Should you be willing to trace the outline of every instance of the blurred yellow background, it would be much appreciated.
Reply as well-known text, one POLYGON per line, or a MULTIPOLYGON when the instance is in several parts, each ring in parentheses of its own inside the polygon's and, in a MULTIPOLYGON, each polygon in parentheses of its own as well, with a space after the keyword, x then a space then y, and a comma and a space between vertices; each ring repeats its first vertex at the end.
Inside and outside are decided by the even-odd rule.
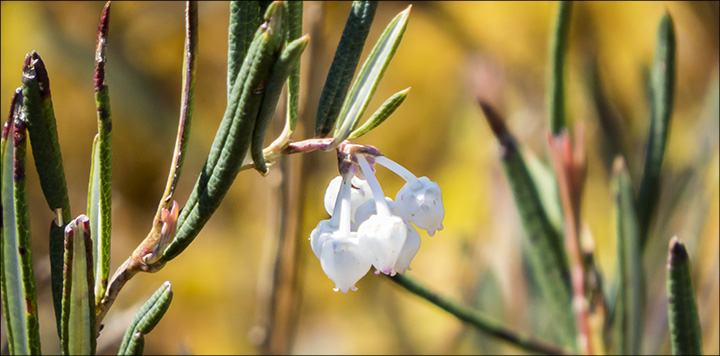
MULTIPOLYGON (((427 176, 441 185, 446 212, 444 230, 431 237, 421 231, 422 245, 407 274, 443 294, 475 306, 513 328, 543 337, 551 335, 537 303, 530 303, 521 252, 523 230, 499 160, 499 148, 475 100, 478 92, 495 101, 521 145, 548 164, 546 91, 549 37, 556 9, 555 2, 414 2, 407 31, 368 109, 367 117, 393 93, 412 86, 407 100, 386 123, 357 142, 372 145, 419 176, 427 176)), ((652 64, 658 22, 666 10, 674 17, 677 40, 677 76, 673 118, 663 169, 662 195, 645 261, 647 296, 643 353, 669 353, 665 288, 665 262, 668 239, 677 234, 689 249, 703 335, 704 353, 720 353, 719 341, 718 114, 718 2, 580 2, 573 7, 567 71, 567 112, 571 125, 581 121, 586 125, 589 168, 582 209, 585 232, 594 238, 597 262, 608 286, 614 281, 616 252, 610 184, 611 158, 605 156, 602 133, 586 82, 592 58, 597 58, 599 75, 617 116, 621 118, 631 175, 638 186, 649 122, 649 106, 645 74, 652 64)), ((281 174, 276 164, 267 178, 251 171, 241 172, 219 209, 189 249, 155 275, 139 274, 125 288, 105 320, 106 327, 99 340, 100 353, 116 353, 118 339, 138 306, 167 279, 173 284, 174 300, 162 322, 146 338, 146 353, 239 354, 258 353, 256 344, 265 301, 260 289, 267 281, 267 228, 277 212, 268 202, 281 174)), ((113 234, 111 271, 121 264, 148 231, 167 176, 179 111, 185 6, 182 2, 120 2, 112 3, 107 72, 113 123, 113 234)), ((313 152, 302 156, 302 216, 299 248, 300 299, 295 342, 288 352, 300 354, 340 354, 515 353, 523 351, 480 335, 452 316, 396 286, 386 278, 368 273, 349 294, 335 293, 306 239, 319 220, 328 218, 321 203, 327 183, 337 174, 335 153, 313 152)), ((97 24, 104 2, 1 2, 1 113, 8 113, 12 91, 19 85, 24 54, 36 49, 48 70, 73 215, 85 212, 92 139, 97 130, 92 82, 97 24)), ((176 198, 183 205, 199 173, 225 108, 228 10, 227 2, 199 3, 199 55, 194 117, 189 148, 176 198)), ((318 98, 350 8, 350 2, 305 3, 305 34, 315 28, 303 61, 300 130, 293 139, 310 137, 318 98)), ((56 353, 58 345, 48 283, 47 234, 51 217, 33 169, 28 171, 31 227, 39 287, 40 321, 43 353, 56 353)), ((380 2, 365 50, 364 59, 386 24, 411 2, 380 2)), ((387 196, 394 196, 403 181, 382 169, 377 174, 387 196)))

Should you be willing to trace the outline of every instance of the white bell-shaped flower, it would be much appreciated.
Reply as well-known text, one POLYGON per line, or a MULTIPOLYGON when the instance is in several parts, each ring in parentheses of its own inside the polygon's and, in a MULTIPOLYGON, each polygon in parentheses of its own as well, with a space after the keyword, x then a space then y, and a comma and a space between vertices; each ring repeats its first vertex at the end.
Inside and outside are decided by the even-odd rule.
POLYGON ((437 230, 443 230, 442 222, 444 218, 444 209, 441 192, 439 185, 435 182, 430 181, 427 177, 422 177, 418 178, 408 170, 397 163, 383 156, 375 157, 375 162, 386 167, 406 180, 406 185, 400 190, 396 196, 397 209, 402 216, 414 224, 419 228, 426 230, 430 236, 433 236, 437 230))
POLYGON ((371 216, 358 227, 358 236, 362 243, 366 245, 372 254, 372 263, 376 270, 376 274, 382 273, 391 274, 407 237, 407 228, 402 218, 392 215, 376 215, 371 216))
POLYGON ((348 236, 341 236, 338 233, 332 234, 325 240, 321 249, 320 259, 322 268, 325 273, 335 284, 334 290, 346 293, 350 290, 357 290, 355 284, 369 271, 371 264, 371 257, 367 247, 361 244, 355 232, 351 232, 348 236))
MULTIPOLYGON (((351 204, 351 211, 352 223, 361 223, 354 220, 356 210, 360 206, 367 202, 372 200, 373 196, 370 188, 367 182, 363 179, 353 176, 351 180, 350 198, 351 204)), ((342 176, 336 176, 329 182, 324 198, 324 206, 327 213, 332 216, 342 182, 342 176)))
MULTIPOLYGON (((365 202, 360 206, 355 209, 353 222, 360 224, 368 219, 372 215, 377 213, 376 204, 374 200, 370 200, 365 202)), ((385 200, 390 210, 393 215, 399 215, 399 212, 397 210, 396 203, 389 197, 385 197, 385 200)))
POLYGON ((411 270, 410 263, 419 250, 421 242, 420 236, 418 232, 408 220, 403 220, 407 228, 407 237, 396 262, 391 274, 393 275, 397 273, 404 274, 407 270, 411 270))
POLYGON ((337 190, 331 219, 321 221, 311 233, 310 240, 312 252, 320 259, 322 268, 328 277, 335 282, 335 290, 345 293, 349 290, 356 290, 355 283, 366 274, 372 264, 370 253, 366 246, 359 243, 357 232, 351 232, 351 183, 350 174, 341 177, 339 186, 331 190, 337 190))
POLYGON ((413 182, 407 182, 398 193, 396 197, 397 208, 400 214, 418 227, 427 231, 430 236, 434 235, 435 231, 444 229, 442 223, 445 214, 439 185, 435 182, 430 181, 427 177, 421 177, 413 182))
POLYGON ((311 233, 309 240, 310 240, 311 249, 318 259, 321 257, 322 247, 325 241, 330 237, 337 231, 338 227, 333 225, 331 220, 327 219, 319 222, 315 229, 311 233))

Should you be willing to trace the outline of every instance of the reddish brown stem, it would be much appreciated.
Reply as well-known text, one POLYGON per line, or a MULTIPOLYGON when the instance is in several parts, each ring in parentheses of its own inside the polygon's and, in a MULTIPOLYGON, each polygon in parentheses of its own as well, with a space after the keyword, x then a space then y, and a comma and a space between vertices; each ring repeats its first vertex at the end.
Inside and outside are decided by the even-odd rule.
POLYGON ((578 342, 580 350, 585 354, 590 355, 594 353, 592 343, 589 319, 589 310, 585 292, 585 281, 586 273, 582 259, 582 253, 579 240, 580 210, 581 197, 585 179, 586 167, 584 145, 584 132, 582 124, 578 124, 575 129, 576 134, 575 149, 573 150, 567 130, 563 130, 559 135, 547 134, 556 172, 562 207, 565 218, 565 240, 570 262, 573 297, 572 307, 576 317, 576 323, 578 330, 578 342))

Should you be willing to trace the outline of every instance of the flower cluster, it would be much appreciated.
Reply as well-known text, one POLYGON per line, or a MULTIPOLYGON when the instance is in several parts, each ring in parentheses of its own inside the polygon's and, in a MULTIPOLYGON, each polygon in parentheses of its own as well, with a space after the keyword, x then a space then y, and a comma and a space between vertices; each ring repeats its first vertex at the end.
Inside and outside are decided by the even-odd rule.
POLYGON ((321 262, 322 269, 335 284, 334 291, 356 290, 355 283, 367 273, 372 265, 376 268, 375 274, 383 273, 393 275, 410 269, 410 263, 420 248, 420 236, 415 227, 426 230, 430 236, 443 228, 444 209, 439 185, 425 177, 418 178, 402 166, 383 156, 356 152, 349 154, 349 164, 340 169, 342 174, 332 179, 327 189, 324 200, 325 208, 331 218, 320 222, 310 235, 311 249, 321 262), (398 192, 395 200, 385 196, 375 176, 374 167, 378 163, 407 180, 405 186, 398 192))

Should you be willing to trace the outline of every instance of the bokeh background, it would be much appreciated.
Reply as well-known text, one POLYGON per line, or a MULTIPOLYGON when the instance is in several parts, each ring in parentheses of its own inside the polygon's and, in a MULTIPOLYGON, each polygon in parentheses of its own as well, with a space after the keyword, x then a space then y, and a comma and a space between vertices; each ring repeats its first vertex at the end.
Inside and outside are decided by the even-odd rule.
MULTIPOLYGON (((372 111, 395 92, 412 86, 407 100, 386 123, 357 142, 372 145, 419 176, 425 175, 441 184, 446 211, 445 229, 432 237, 422 232, 422 245, 407 274, 443 294, 480 309, 511 327, 549 340, 553 322, 528 286, 527 269, 522 259, 522 227, 500 164, 498 146, 475 100, 479 94, 495 102, 520 143, 542 162, 549 163, 546 139, 547 119, 546 92, 549 38, 556 9, 555 2, 415 2, 404 38, 367 111, 372 111)), ((582 207, 583 232, 594 242, 597 263, 607 286, 615 280, 616 253, 610 184, 613 146, 608 146, 590 90, 592 68, 609 102, 610 113, 620 121, 620 138, 636 188, 639 181, 649 123, 648 78, 659 20, 666 10, 674 17, 677 40, 677 84, 659 208, 644 261, 647 289, 643 353, 669 353, 665 288, 665 263, 668 240, 678 234, 690 252, 705 353, 719 353, 718 102, 718 2, 580 2, 573 7, 567 71, 567 107, 570 124, 585 123, 589 166, 582 207)), ((266 178, 252 171, 241 172, 219 209, 189 249, 155 275, 139 274, 125 287, 105 321, 107 325, 99 341, 100 353, 115 353, 123 330, 138 307, 165 280, 173 282, 174 300, 166 316, 146 339, 146 353, 241 354, 261 353, 274 244, 278 220, 277 191, 282 172, 277 164, 266 178)), ((184 28, 184 2, 124 2, 112 3, 107 71, 113 122, 113 181, 112 270, 120 265, 147 233, 165 182, 173 147, 179 109, 184 28)), ((297 253, 293 268, 298 277, 294 293, 294 331, 286 352, 302 354, 421 354, 515 353, 524 351, 480 334, 438 308, 403 290, 386 278, 368 273, 349 294, 335 293, 306 239, 319 220, 328 218, 321 203, 327 183, 337 174, 335 153, 317 152, 287 158, 299 186, 297 253)), ((8 113, 12 91, 19 85, 24 54, 34 49, 43 57, 48 70, 73 215, 85 212, 92 138, 97 131, 92 83, 97 22, 104 2, 1 2, 1 113, 8 113)), ((181 204, 187 198, 206 156, 225 107, 228 10, 227 2, 200 2, 200 44, 194 118, 189 149, 176 197, 181 204)), ((350 2, 305 3, 304 33, 311 33, 311 45, 303 58, 300 130, 293 139, 309 138, 319 95, 350 8, 350 2)), ((52 215, 45 204, 34 169, 28 172, 28 190, 39 293, 42 352, 58 352, 48 281, 47 234, 52 215)), ((411 3, 382 1, 379 5, 363 59, 389 20, 411 3)), ((377 173, 387 195, 393 196, 404 182, 387 171, 377 173)))

